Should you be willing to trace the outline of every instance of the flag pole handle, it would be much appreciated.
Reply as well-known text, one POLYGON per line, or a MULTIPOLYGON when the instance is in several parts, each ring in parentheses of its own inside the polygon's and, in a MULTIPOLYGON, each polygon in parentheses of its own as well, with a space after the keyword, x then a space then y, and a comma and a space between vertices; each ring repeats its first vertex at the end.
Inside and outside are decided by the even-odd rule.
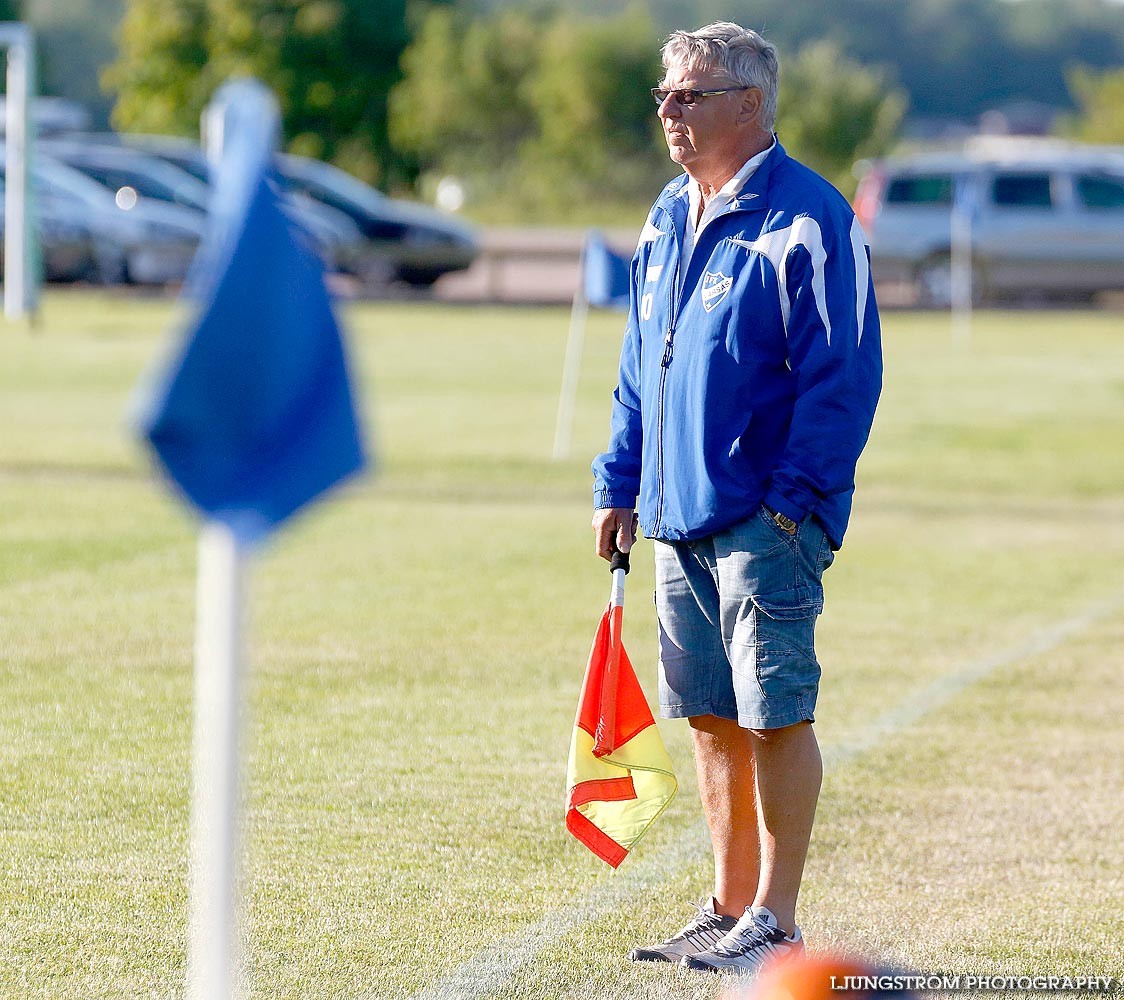
MULTIPOLYGON (((611 606, 616 609, 623 608, 625 577, 629 570, 629 555, 614 548, 610 561, 610 568, 613 579, 610 602, 611 606)), ((619 642, 619 617, 613 623, 618 632, 617 638, 619 642)))

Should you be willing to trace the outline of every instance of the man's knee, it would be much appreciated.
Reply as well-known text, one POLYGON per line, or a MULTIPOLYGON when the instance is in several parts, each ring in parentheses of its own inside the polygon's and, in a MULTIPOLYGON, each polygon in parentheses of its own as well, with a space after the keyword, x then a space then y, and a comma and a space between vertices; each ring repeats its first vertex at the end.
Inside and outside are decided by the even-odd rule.
POLYGON ((806 740, 810 737, 814 740, 814 735, 811 722, 806 720, 788 726, 770 729, 748 729, 747 731, 753 739, 755 745, 765 747, 786 745, 794 741, 806 740))
POLYGON ((697 732, 710 733, 727 733, 741 728, 736 720, 709 714, 688 717, 688 722, 691 728, 697 732))

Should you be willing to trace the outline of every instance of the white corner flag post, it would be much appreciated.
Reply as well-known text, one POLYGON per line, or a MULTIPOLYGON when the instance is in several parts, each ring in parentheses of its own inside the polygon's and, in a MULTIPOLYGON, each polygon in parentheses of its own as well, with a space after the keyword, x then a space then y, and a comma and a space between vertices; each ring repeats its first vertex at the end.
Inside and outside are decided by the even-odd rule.
MULTIPOLYGON (((233 1000, 241 995, 240 869, 241 813, 240 803, 243 653, 246 554, 231 528, 212 519, 201 529, 198 550, 193 747, 193 773, 190 828, 191 844, 189 884, 190 928, 189 932, 187 1000, 233 1000)), ((266 129, 271 150, 276 148, 280 127, 277 100, 263 84, 249 79, 226 84, 203 114, 202 129, 208 156, 214 166, 221 161, 225 133, 235 117, 239 128, 266 129)))
POLYGON ((191 842, 189 881, 190 928, 188 952, 188 1000, 226 1000, 240 995, 239 972, 241 957, 239 918, 240 821, 242 640, 246 556, 230 528, 214 520, 203 526, 198 543, 193 744, 193 773, 190 826, 191 842))
POLYGON ((569 456, 584 344, 584 332, 588 315, 588 303, 585 290, 585 278, 587 242, 583 242, 579 258, 579 275, 577 288, 574 294, 564 359, 552 457, 557 461, 569 456))
POLYGON ((950 299, 953 342, 965 346, 970 345, 973 304, 973 234, 974 192, 967 187, 972 183, 971 178, 964 177, 954 180, 955 188, 950 214, 950 299))
POLYGON ((9 321, 33 315, 38 305, 39 272, 30 206, 32 202, 30 171, 32 132, 30 125, 30 107, 35 77, 35 52, 33 32, 27 24, 16 22, 0 23, 0 47, 7 52, 6 111, 4 274, 4 314, 9 321))

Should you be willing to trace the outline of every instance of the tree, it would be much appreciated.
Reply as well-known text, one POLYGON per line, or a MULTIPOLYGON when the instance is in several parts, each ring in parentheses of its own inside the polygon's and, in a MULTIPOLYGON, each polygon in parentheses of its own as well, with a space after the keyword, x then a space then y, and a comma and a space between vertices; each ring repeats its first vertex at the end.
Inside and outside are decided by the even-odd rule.
POLYGON ((208 39, 211 76, 221 79, 240 74, 254 74, 278 93, 287 146, 291 151, 332 161, 371 182, 384 182, 395 175, 397 165, 387 135, 387 94, 400 75, 398 61, 407 41, 405 0, 212 0, 208 39))
POLYGON ((387 182, 402 172, 387 135, 387 94, 400 74, 398 59, 407 41, 405 0, 130 0, 121 30, 121 56, 104 76, 105 84, 118 94, 113 120, 118 128, 194 135, 202 111, 214 91, 224 80, 237 75, 254 75, 278 94, 286 149, 334 161, 370 182, 387 182))
POLYGON ((853 194, 855 183, 851 168, 856 160, 885 153, 891 145, 905 110, 906 100, 902 92, 887 85, 884 73, 844 58, 834 43, 822 41, 812 43, 800 50, 795 59, 782 63, 777 128, 782 141, 788 151, 829 179, 847 195, 853 194))
POLYGON ((616 201, 647 201, 667 176, 667 161, 648 89, 659 77, 656 35, 650 20, 638 8, 611 19, 575 16, 572 12, 509 10, 470 19, 461 11, 441 9, 430 11, 403 57, 403 80, 391 94, 391 137, 398 146, 415 157, 424 180, 452 173, 467 181, 480 202, 502 190, 504 212, 524 218, 557 217, 559 210, 616 201))
POLYGON ((536 116, 535 137, 524 146, 524 159, 531 175, 539 178, 537 197, 560 207, 580 197, 604 202, 642 200, 655 193, 671 174, 656 110, 648 90, 658 81, 661 71, 652 21, 637 7, 611 19, 590 18, 578 23, 571 16, 556 19, 545 34, 540 59, 528 81, 527 92, 536 116))
POLYGON ((131 0, 119 30, 120 56, 102 75, 103 85, 118 95, 111 119, 115 127, 123 130, 184 135, 197 135, 200 114, 210 96, 211 82, 205 71, 208 61, 207 42, 208 0, 131 0))
POLYGON ((447 8, 434 8, 424 17, 414 40, 402 57, 403 78, 390 94, 390 137, 399 149, 413 156, 422 173, 489 176, 518 157, 525 142, 533 135, 534 117, 525 84, 539 57, 539 21, 518 10, 481 18, 468 18, 463 12, 447 8))
POLYGON ((1079 112, 1063 124, 1063 130, 1075 138, 1096 143, 1124 144, 1124 68, 1099 74, 1081 66, 1070 72, 1068 80, 1069 89, 1079 108, 1079 112))

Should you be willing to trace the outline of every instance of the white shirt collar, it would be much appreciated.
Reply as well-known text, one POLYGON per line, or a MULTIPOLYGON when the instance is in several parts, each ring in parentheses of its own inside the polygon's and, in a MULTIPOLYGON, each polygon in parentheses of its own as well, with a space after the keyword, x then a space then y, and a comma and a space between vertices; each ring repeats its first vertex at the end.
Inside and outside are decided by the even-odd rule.
POLYGON ((688 182, 689 204, 689 221, 696 237, 717 214, 734 200, 740 190, 755 172, 776 145, 775 136, 770 146, 748 159, 733 177, 717 192, 710 199, 699 219, 699 206, 701 199, 701 188, 697 181, 692 178, 688 182), (697 228, 692 224, 698 219, 697 228))

